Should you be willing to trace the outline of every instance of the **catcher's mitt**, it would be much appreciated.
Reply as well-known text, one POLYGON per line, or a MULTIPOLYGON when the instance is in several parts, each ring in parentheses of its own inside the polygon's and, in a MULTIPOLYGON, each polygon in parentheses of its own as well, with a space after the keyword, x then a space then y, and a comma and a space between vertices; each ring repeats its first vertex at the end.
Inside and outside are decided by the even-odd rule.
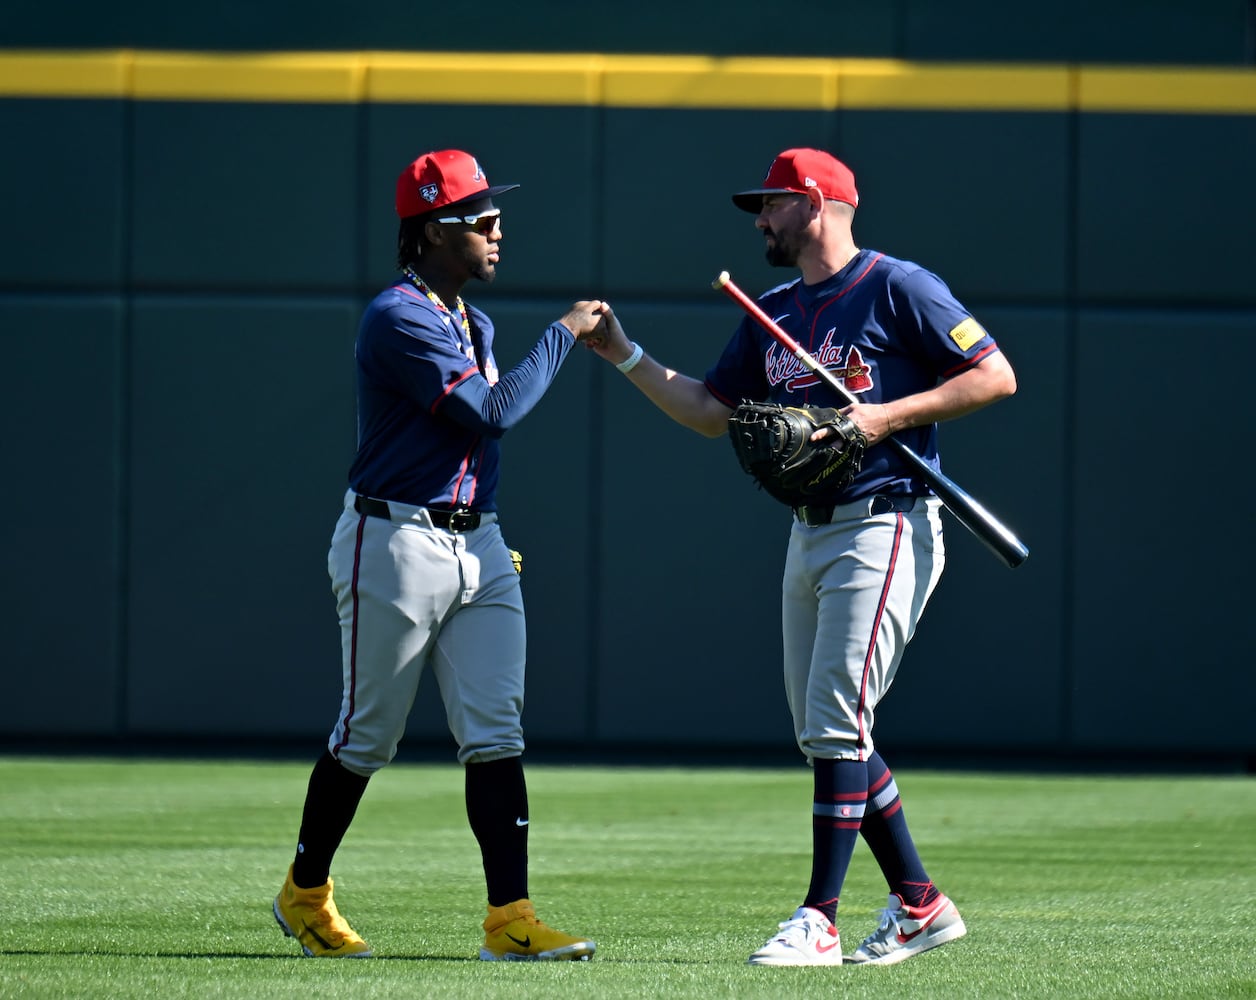
POLYGON ((744 401, 733 412, 728 421, 729 436, 741 466, 774 498, 792 507, 802 506, 821 497, 831 498, 852 480, 859 469, 867 443, 865 435, 852 421, 833 408, 787 407, 781 404, 744 401), (810 435, 822 427, 832 428, 830 434, 822 440, 813 442, 810 435))

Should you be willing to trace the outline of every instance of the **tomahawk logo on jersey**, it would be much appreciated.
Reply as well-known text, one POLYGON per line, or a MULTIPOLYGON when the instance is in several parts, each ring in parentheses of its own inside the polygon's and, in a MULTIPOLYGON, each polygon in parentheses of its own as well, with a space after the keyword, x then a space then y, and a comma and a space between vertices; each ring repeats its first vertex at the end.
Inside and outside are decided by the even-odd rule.
MULTIPOLYGON (((833 346, 836 329, 830 329, 814 357, 823 367, 840 380, 851 393, 858 394, 872 389, 871 367, 864 362, 863 356, 856 345, 847 346, 843 357, 843 346, 833 346)), ((783 384, 787 393, 801 391, 820 385, 823 380, 791 352, 774 342, 766 351, 764 365, 768 384, 774 388, 783 384)))

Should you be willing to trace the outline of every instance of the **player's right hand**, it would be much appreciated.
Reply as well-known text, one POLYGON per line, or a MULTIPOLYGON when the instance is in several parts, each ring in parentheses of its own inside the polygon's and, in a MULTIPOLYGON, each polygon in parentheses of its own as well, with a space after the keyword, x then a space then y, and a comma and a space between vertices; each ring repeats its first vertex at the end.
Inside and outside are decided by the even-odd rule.
POLYGON ((575 302, 559 321, 579 340, 585 340, 602 326, 604 314, 609 311, 609 306, 601 300, 591 300, 575 302))
POLYGON ((586 347, 612 363, 622 361, 632 353, 633 345, 609 304, 606 304, 603 325, 596 333, 583 341, 586 347))

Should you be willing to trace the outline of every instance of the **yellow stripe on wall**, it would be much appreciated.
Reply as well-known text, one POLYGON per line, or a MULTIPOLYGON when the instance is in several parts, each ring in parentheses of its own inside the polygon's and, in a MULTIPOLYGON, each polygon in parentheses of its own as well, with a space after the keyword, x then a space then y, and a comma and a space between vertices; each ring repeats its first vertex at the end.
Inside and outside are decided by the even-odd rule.
POLYGON ((1256 71, 1189 68, 1155 69, 1127 69, 1091 67, 1079 74, 1079 105, 1085 111, 1125 111, 1156 110, 1175 113, 1252 114, 1256 107, 1256 71))
POLYGON ((605 104, 612 107, 806 109, 829 109, 837 107, 838 62, 834 60, 642 55, 604 57, 605 104))
POLYGON ((841 106, 854 109, 928 109, 1064 111, 1071 108, 1073 70, 1063 66, 970 64, 931 65, 893 60, 852 60, 843 62, 841 77, 841 106))
POLYGON ((132 87, 126 96, 141 100, 208 100, 234 102, 356 103, 363 100, 364 58, 352 54, 314 53, 209 54, 181 52, 139 52, 132 55, 132 87))
POLYGON ((365 55, 367 98, 368 102, 405 103, 545 105, 589 106, 601 104, 601 79, 603 60, 600 56, 562 53, 544 54, 512 53, 483 54, 374 52, 365 55))
POLYGON ((0 98, 78 98, 242 102, 555 105, 692 109, 834 110, 839 109, 1165 113, 1256 115, 1256 71, 1244 68, 1067 66, 1063 64, 937 64, 892 60, 529 53, 315 52, 225 53, 140 51, 0 51, 0 98))
POLYGON ((132 63, 132 54, 124 52, 0 52, 0 97, 95 98, 119 98, 125 96, 130 89, 129 76, 132 63))

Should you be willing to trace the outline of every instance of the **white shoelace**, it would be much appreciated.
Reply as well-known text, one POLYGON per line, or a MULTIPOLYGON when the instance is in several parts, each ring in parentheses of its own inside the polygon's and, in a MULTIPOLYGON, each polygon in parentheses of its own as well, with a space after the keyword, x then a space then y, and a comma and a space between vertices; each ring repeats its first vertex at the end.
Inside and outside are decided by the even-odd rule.
POLYGON ((883 943, 891 930, 897 928, 897 908, 886 907, 880 912, 880 922, 877 929, 865 939, 861 947, 873 944, 883 943))
POLYGON ((777 935, 775 939, 791 945, 806 944, 823 933, 823 925, 809 914, 777 924, 781 933, 777 935))

